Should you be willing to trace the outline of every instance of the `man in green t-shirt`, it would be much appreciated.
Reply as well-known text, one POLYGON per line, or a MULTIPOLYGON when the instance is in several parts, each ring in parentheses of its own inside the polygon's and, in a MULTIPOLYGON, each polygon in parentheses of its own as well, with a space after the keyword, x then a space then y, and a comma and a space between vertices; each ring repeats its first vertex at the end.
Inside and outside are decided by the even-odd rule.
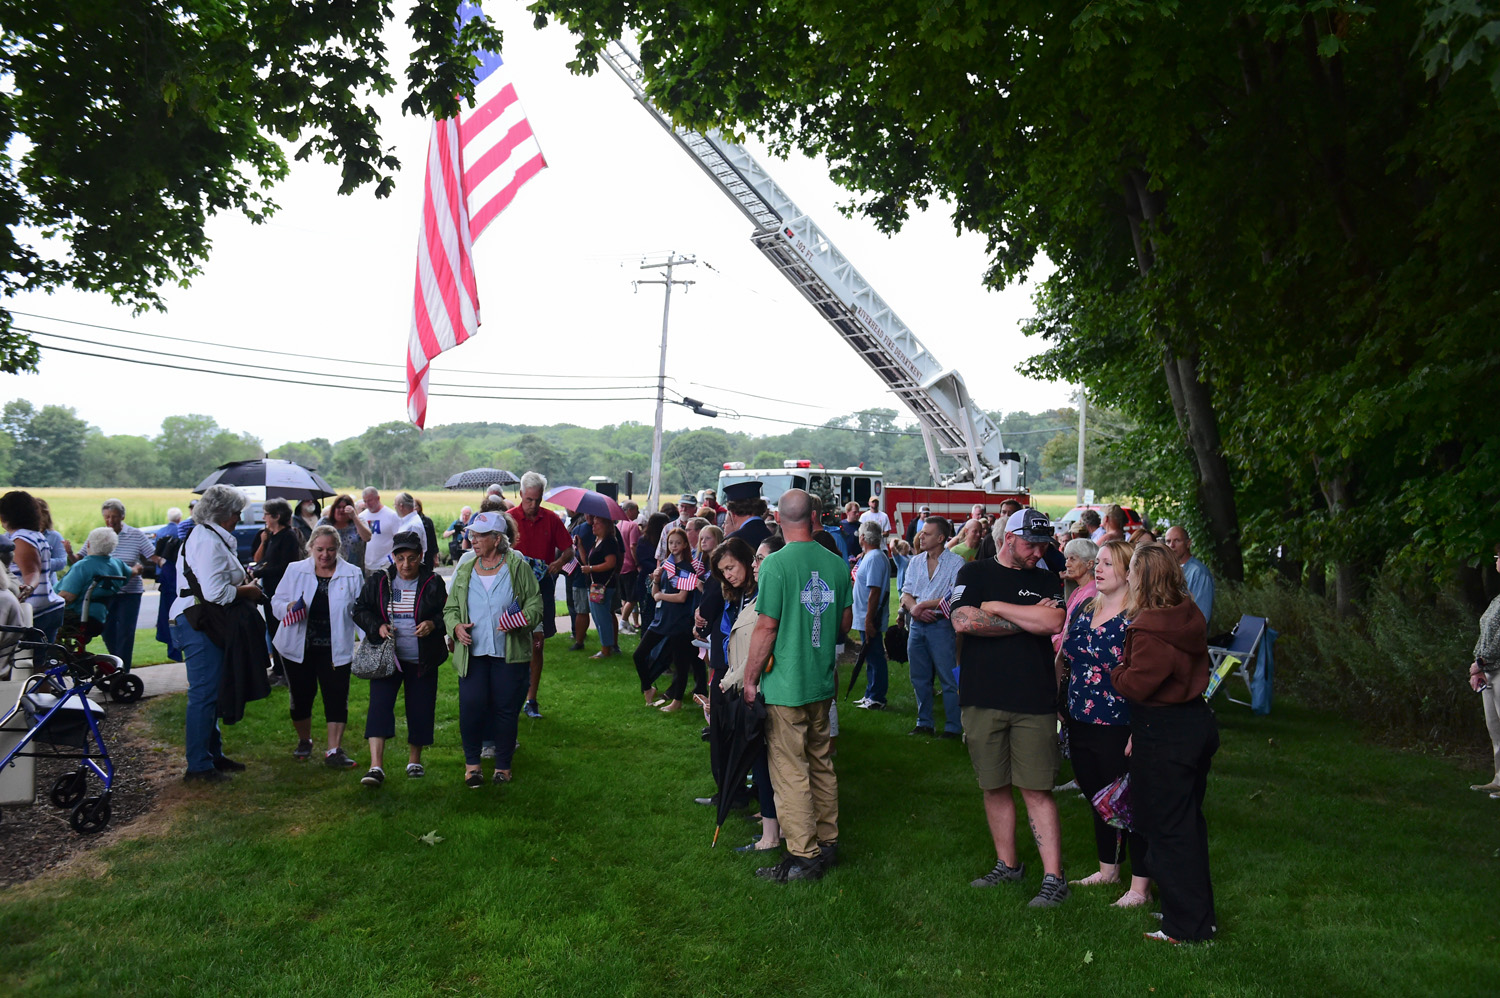
POLYGON ((756 870, 759 877, 777 882, 819 879, 837 858, 837 783, 831 759, 829 712, 836 685, 834 672, 838 639, 852 624, 852 581, 845 561, 813 540, 812 499, 806 491, 794 489, 782 494, 776 516, 787 545, 764 560, 758 578, 758 621, 752 637, 745 675, 744 695, 748 703, 763 693, 766 706, 765 734, 771 780, 788 855, 778 864, 756 870))

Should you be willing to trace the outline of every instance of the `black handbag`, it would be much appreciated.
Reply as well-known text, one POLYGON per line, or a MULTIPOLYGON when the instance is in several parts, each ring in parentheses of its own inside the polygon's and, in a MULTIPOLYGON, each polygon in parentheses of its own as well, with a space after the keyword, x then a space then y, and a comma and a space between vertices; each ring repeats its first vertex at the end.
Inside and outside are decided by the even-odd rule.
POLYGON ((183 562, 188 586, 184 595, 191 595, 198 599, 197 603, 184 609, 183 616, 193 629, 205 635, 213 644, 222 649, 227 646, 232 628, 228 606, 211 602, 204 597, 197 577, 189 561, 183 556, 183 562))
POLYGON ((910 634, 907 622, 907 612, 903 609, 898 615, 898 621, 887 628, 884 635, 884 644, 888 660, 903 663, 908 661, 907 647, 910 634))

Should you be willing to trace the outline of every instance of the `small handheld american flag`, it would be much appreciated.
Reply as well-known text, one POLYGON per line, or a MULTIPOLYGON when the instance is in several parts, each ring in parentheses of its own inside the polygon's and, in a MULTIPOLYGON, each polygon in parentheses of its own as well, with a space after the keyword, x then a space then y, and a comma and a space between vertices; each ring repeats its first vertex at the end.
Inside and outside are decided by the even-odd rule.
POLYGON ((291 626, 303 622, 308 616, 308 606, 301 597, 290 607, 281 621, 281 626, 291 626))
POLYGON ((953 596, 951 592, 938 603, 938 609, 945 618, 951 618, 953 606, 952 605, 953 596))
POLYGON ((570 574, 579 567, 579 560, 575 555, 562 569, 562 574, 570 574))
POLYGON ((701 581, 698 575, 692 572, 688 572, 675 578, 675 585, 678 591, 686 592, 698 590, 701 585, 701 581))
POLYGON ((691 560, 691 567, 693 572, 701 578, 706 579, 709 573, 707 568, 699 556, 694 555, 691 560))
POLYGON ((518 601, 514 601, 501 615, 498 622, 498 630, 507 631, 529 628, 529 625, 518 601))

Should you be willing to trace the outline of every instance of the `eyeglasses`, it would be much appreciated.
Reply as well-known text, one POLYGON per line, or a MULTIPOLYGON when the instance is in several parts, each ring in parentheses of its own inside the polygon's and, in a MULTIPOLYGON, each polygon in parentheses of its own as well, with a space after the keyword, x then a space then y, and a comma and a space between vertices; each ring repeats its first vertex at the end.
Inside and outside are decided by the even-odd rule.
POLYGON ((758 554, 756 554, 753 559, 753 564, 758 564, 763 562, 766 556, 758 554))

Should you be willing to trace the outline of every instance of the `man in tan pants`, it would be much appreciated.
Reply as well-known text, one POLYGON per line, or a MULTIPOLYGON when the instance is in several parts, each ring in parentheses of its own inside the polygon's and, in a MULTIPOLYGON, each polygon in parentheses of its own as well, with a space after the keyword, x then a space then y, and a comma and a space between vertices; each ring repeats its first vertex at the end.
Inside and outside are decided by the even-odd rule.
POLYGON ((838 638, 852 624, 852 582, 845 562, 813 540, 812 501, 807 492, 794 489, 782 494, 776 516, 787 546, 767 557, 760 567, 757 603, 759 618, 752 637, 743 690, 747 703, 763 694, 767 713, 765 731, 771 780, 788 853, 779 864, 757 870, 757 876, 776 882, 819 879, 836 860, 838 828, 837 783, 831 759, 829 712, 836 685, 834 671, 838 638))

